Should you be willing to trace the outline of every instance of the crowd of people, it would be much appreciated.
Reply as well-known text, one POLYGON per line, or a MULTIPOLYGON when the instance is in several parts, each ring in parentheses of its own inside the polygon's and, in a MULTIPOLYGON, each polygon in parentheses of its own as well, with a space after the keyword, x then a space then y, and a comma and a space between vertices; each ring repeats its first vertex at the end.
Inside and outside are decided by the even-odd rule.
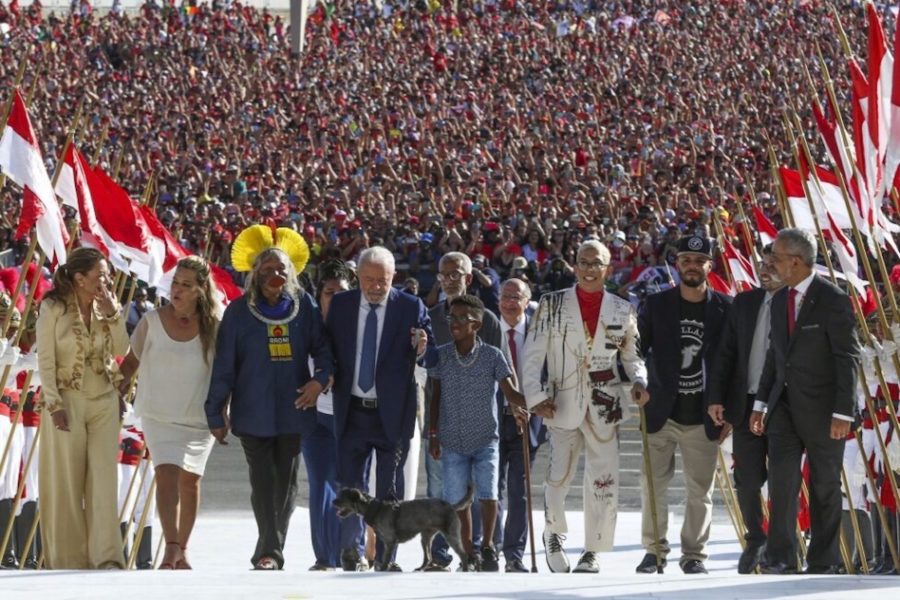
MULTIPOLYGON (((11 85, 21 59, 40 66, 25 71, 34 123, 51 168, 83 96, 89 117, 73 138, 136 197, 154 175, 153 201, 163 224, 196 255, 178 264, 169 305, 153 310, 144 291, 124 312, 110 292, 108 265, 97 251, 79 248, 55 274, 35 328, 44 401, 40 477, 56 482, 64 472, 84 475, 41 490, 40 515, 47 565, 53 568, 125 567, 115 518, 104 528, 86 527, 118 512, 115 485, 103 473, 116 456, 118 398, 139 366, 136 405, 155 470, 166 569, 192 568, 186 550, 197 511, 200 481, 213 443, 235 433, 247 458, 259 539, 249 559, 256 570, 281 570, 302 451, 309 474, 315 569, 398 569, 391 544, 366 548, 364 523, 351 515, 336 522, 330 503, 339 487, 369 488, 379 499, 403 499, 411 480, 404 467, 422 452, 428 474, 427 495, 450 502, 462 522, 462 567, 493 571, 524 572, 526 460, 548 436, 552 459, 545 483, 543 541, 551 571, 567 571, 565 501, 578 454, 585 453, 585 549, 573 571, 599 572, 600 553, 611 550, 618 499, 618 427, 632 403, 646 407, 650 462, 644 478, 641 573, 663 570, 669 550, 664 497, 676 445, 685 458, 688 494, 679 565, 685 573, 705 573, 717 444, 733 425, 756 460, 766 397, 771 440, 787 450, 772 467, 793 475, 796 447, 808 447, 812 470, 833 474, 843 427, 830 421, 830 433, 796 427, 790 417, 809 399, 782 394, 786 347, 774 359, 744 330, 757 358, 769 356, 739 395, 753 394, 754 402, 714 409, 704 374, 724 369, 716 360, 731 299, 710 289, 715 216, 736 239, 740 234, 738 205, 755 196, 770 219, 780 225, 768 154, 791 161, 781 122, 785 108, 806 116, 811 94, 799 72, 819 45, 835 79, 845 78, 844 57, 833 33, 839 15, 852 43, 862 46, 864 16, 852 2, 832 10, 817 3, 674 1, 335 2, 317 5, 309 17, 304 52, 292 56, 283 18, 236 2, 173 6, 147 1, 136 14, 94 14, 85 2, 66 16, 45 15, 40 5, 3 7, 0 77, 11 85), (208 261, 228 268, 247 291, 218 318, 211 298, 208 261), (668 291, 641 305, 613 296, 647 268, 661 266, 668 291), (473 473, 476 503, 464 504, 468 473, 473 473)), ((755 528, 738 570, 789 572, 797 549, 792 526, 799 482, 787 476, 772 486, 780 501, 767 557, 764 536, 755 528)), ((838 569, 835 480, 821 475, 812 488, 811 572, 838 569)), ((769 274, 806 296, 816 247, 791 230, 776 242, 769 274)), ((839 382, 842 422, 859 355, 850 323, 826 328, 849 343, 819 361, 839 382)), ((7 186, 2 193, 1 247, 20 263, 25 242, 13 240, 21 194, 7 186)), ((771 304, 816 345, 819 324, 783 297, 771 304)), ((424 570, 448 570, 447 541, 437 536, 424 570)), ((828 302, 843 309, 847 297, 827 286, 828 302)), ((741 508, 748 510, 760 488, 749 484, 741 508)))
MULTIPOLYGON (((846 81, 847 71, 830 9, 821 3, 621 1, 350 2, 339 0, 318 6, 308 22, 304 54, 292 57, 283 17, 236 2, 174 6, 150 0, 135 14, 76 11, 55 16, 35 5, 0 9, 0 21, 8 25, 1 48, 0 78, 11 86, 20 61, 32 61, 21 86, 31 92, 35 127, 52 168, 82 97, 88 117, 75 139, 88 156, 96 156, 137 199, 153 173, 159 181, 156 205, 162 221, 191 249, 227 266, 229 244, 244 226, 263 220, 298 230, 310 243, 315 257, 355 258, 366 246, 383 244, 395 253, 401 274, 416 278, 423 297, 436 285, 436 259, 452 250, 483 255, 502 278, 521 271, 544 290, 571 285, 575 249, 584 236, 596 234, 614 246, 614 260, 623 267, 675 262, 671 237, 709 225, 709 208, 721 205, 726 226, 738 216, 733 203, 753 188, 770 217, 778 224, 767 157, 769 139, 780 161, 792 163, 782 124, 783 110, 791 106, 808 117, 811 92, 799 74, 802 61, 818 81, 824 81, 812 57, 817 42, 836 82, 846 81)), ((864 14, 851 2, 835 7, 854 48, 864 47, 864 14)), ((19 198, 4 190, 0 248, 24 249, 12 240, 19 198)), ((885 15, 889 35, 894 18, 885 15)))

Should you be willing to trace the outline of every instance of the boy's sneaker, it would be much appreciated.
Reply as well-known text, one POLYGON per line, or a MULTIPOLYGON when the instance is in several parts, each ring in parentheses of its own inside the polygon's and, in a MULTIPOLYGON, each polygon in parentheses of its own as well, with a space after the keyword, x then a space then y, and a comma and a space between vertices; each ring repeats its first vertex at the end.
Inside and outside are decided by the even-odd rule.
POLYGON ((481 555, 481 571, 488 572, 499 572, 499 561, 496 550, 493 546, 486 546, 482 548, 481 555))
POLYGON ((568 559, 562 546, 562 542, 565 540, 565 536, 544 530, 543 539, 545 550, 545 554, 548 566, 553 573, 566 573, 570 571, 570 567, 568 559))

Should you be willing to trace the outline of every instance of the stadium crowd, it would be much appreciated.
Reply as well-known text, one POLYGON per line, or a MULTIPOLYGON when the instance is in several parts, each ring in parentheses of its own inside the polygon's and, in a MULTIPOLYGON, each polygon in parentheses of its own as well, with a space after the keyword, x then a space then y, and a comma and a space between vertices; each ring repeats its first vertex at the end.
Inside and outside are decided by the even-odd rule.
MULTIPOLYGON (((767 157, 768 138, 782 162, 792 164, 781 119, 789 105, 807 115, 811 95, 802 75, 801 62, 818 78, 813 45, 818 42, 836 81, 847 74, 830 9, 820 3, 760 1, 621 1, 335 2, 319 5, 309 18, 303 55, 292 56, 284 18, 238 3, 172 7, 149 0, 136 14, 94 13, 81 7, 67 15, 49 14, 38 4, 0 8, 4 31, 0 78, 11 86, 20 61, 29 60, 22 88, 33 90, 33 115, 48 165, 54 163, 80 99, 85 99, 88 118, 76 139, 87 157, 95 154, 137 198, 152 173, 158 177, 157 208, 162 219, 188 247, 228 266, 228 245, 246 224, 269 220, 299 230, 314 248, 313 264, 326 257, 354 258, 367 246, 383 244, 395 252, 401 277, 416 277, 422 297, 435 288, 437 258, 453 249, 482 255, 501 277, 523 270, 533 284, 556 290, 571 283, 575 247, 590 234, 610 243, 619 267, 672 263, 677 237, 710 225, 711 207, 722 206, 725 225, 735 224, 734 200, 746 199, 751 185, 769 216, 778 224, 767 157)), ((837 8, 852 44, 864 48, 865 14, 851 2, 837 8)), ((10 241, 17 215, 18 193, 5 189, 0 248, 25 248, 10 241)), ((885 17, 889 36, 894 18, 885 17)))

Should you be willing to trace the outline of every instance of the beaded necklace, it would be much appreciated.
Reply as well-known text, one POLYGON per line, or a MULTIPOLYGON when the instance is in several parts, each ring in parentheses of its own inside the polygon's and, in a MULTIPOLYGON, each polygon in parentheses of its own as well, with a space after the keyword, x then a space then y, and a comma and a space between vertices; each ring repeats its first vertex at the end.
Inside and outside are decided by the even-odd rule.
POLYGON ((476 362, 482 343, 480 339, 476 338, 475 344, 473 349, 468 356, 470 357, 465 363, 454 343, 454 351, 456 359, 459 365, 464 368, 467 368, 471 366, 476 362))

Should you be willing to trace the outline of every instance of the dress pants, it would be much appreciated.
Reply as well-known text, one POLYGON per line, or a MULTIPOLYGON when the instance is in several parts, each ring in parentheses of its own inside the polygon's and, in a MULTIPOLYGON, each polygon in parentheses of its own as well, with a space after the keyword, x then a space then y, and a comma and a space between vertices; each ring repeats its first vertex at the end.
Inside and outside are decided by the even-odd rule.
POLYGON ((767 554, 770 563, 779 562, 792 565, 796 559, 796 527, 798 496, 801 488, 801 460, 805 448, 809 463, 810 542, 807 553, 807 564, 811 567, 827 567, 840 565, 839 536, 841 521, 841 468, 845 441, 830 439, 831 413, 801 411, 781 401, 768 416, 767 431, 769 448, 770 496, 772 503, 767 554))
MULTIPOLYGON (((505 500, 506 510, 502 508, 503 502, 499 503, 498 520, 494 538, 496 545, 501 546, 504 557, 508 561, 523 559, 528 533, 526 485, 525 476, 525 463, 522 448, 522 438, 514 417, 510 415, 502 415, 500 434, 499 492, 501 500, 505 500)), ((529 470, 533 464, 536 448, 531 446, 529 470)))
POLYGON ((40 459, 39 472, 41 492, 39 500, 42 539, 48 569, 69 569, 124 568, 123 545, 117 515, 117 463, 119 424, 118 394, 113 392, 88 400, 77 392, 63 392, 70 432, 56 430, 49 414, 42 415, 39 437, 40 443, 40 459))
POLYGON ((300 459, 301 436, 297 433, 270 437, 239 436, 248 466, 251 489, 251 503, 258 529, 258 539, 251 561, 253 565, 265 557, 274 559, 281 569, 284 564, 283 551, 291 516, 294 510, 298 486, 297 482, 300 459))
MULTIPOLYGON (((760 492, 767 479, 766 457, 767 453, 767 437, 754 435, 749 429, 749 420, 745 419, 733 428, 733 445, 735 489, 743 520, 747 528, 746 541, 753 546, 765 544, 767 537, 763 525, 762 502, 760 492)), ((748 401, 750 407, 756 395, 750 395, 748 401)))
POLYGON ((613 548, 617 514, 619 483, 619 455, 617 426, 604 423, 595 426, 587 415, 577 429, 564 429, 548 426, 550 450, 550 462, 544 488, 545 528, 552 533, 563 534, 568 532, 565 511, 565 502, 581 453, 585 453, 583 480, 583 497, 585 528, 584 550, 592 552, 610 552, 613 548))
MULTIPOLYGON (((377 461, 375 497, 383 500, 396 500, 404 498, 404 477, 403 470, 411 442, 407 439, 392 441, 386 437, 378 410, 350 407, 343 436, 338 441, 338 482, 343 487, 366 490, 370 456, 374 452, 377 461)), ((341 521, 341 549, 346 550, 355 549, 360 556, 364 556, 364 524, 360 516, 350 515, 341 521)), ((384 544, 379 538, 376 551, 376 561, 382 562, 384 553, 384 544)), ((396 557, 390 556, 388 562, 394 561, 396 557)))
MULTIPOLYGON (((682 556, 679 563, 694 559, 704 562, 707 558, 706 546, 710 536, 712 516, 712 495, 717 458, 717 442, 707 439, 704 425, 683 425, 669 419, 659 431, 648 435, 649 452, 653 479, 660 539, 660 549, 664 558, 671 550, 667 541, 668 513, 667 490, 675 472, 675 455, 676 447, 680 448, 683 461, 683 471, 687 494, 684 518, 681 534, 682 556)), ((642 463, 641 491, 642 501, 642 544, 648 553, 655 554, 656 550, 645 467, 642 463)))
POLYGON ((309 512, 312 542, 317 564, 330 567, 340 567, 340 520, 333 505, 337 490, 336 442, 334 436, 334 415, 318 412, 318 424, 314 432, 302 439, 302 453, 307 472, 309 487, 309 512))

